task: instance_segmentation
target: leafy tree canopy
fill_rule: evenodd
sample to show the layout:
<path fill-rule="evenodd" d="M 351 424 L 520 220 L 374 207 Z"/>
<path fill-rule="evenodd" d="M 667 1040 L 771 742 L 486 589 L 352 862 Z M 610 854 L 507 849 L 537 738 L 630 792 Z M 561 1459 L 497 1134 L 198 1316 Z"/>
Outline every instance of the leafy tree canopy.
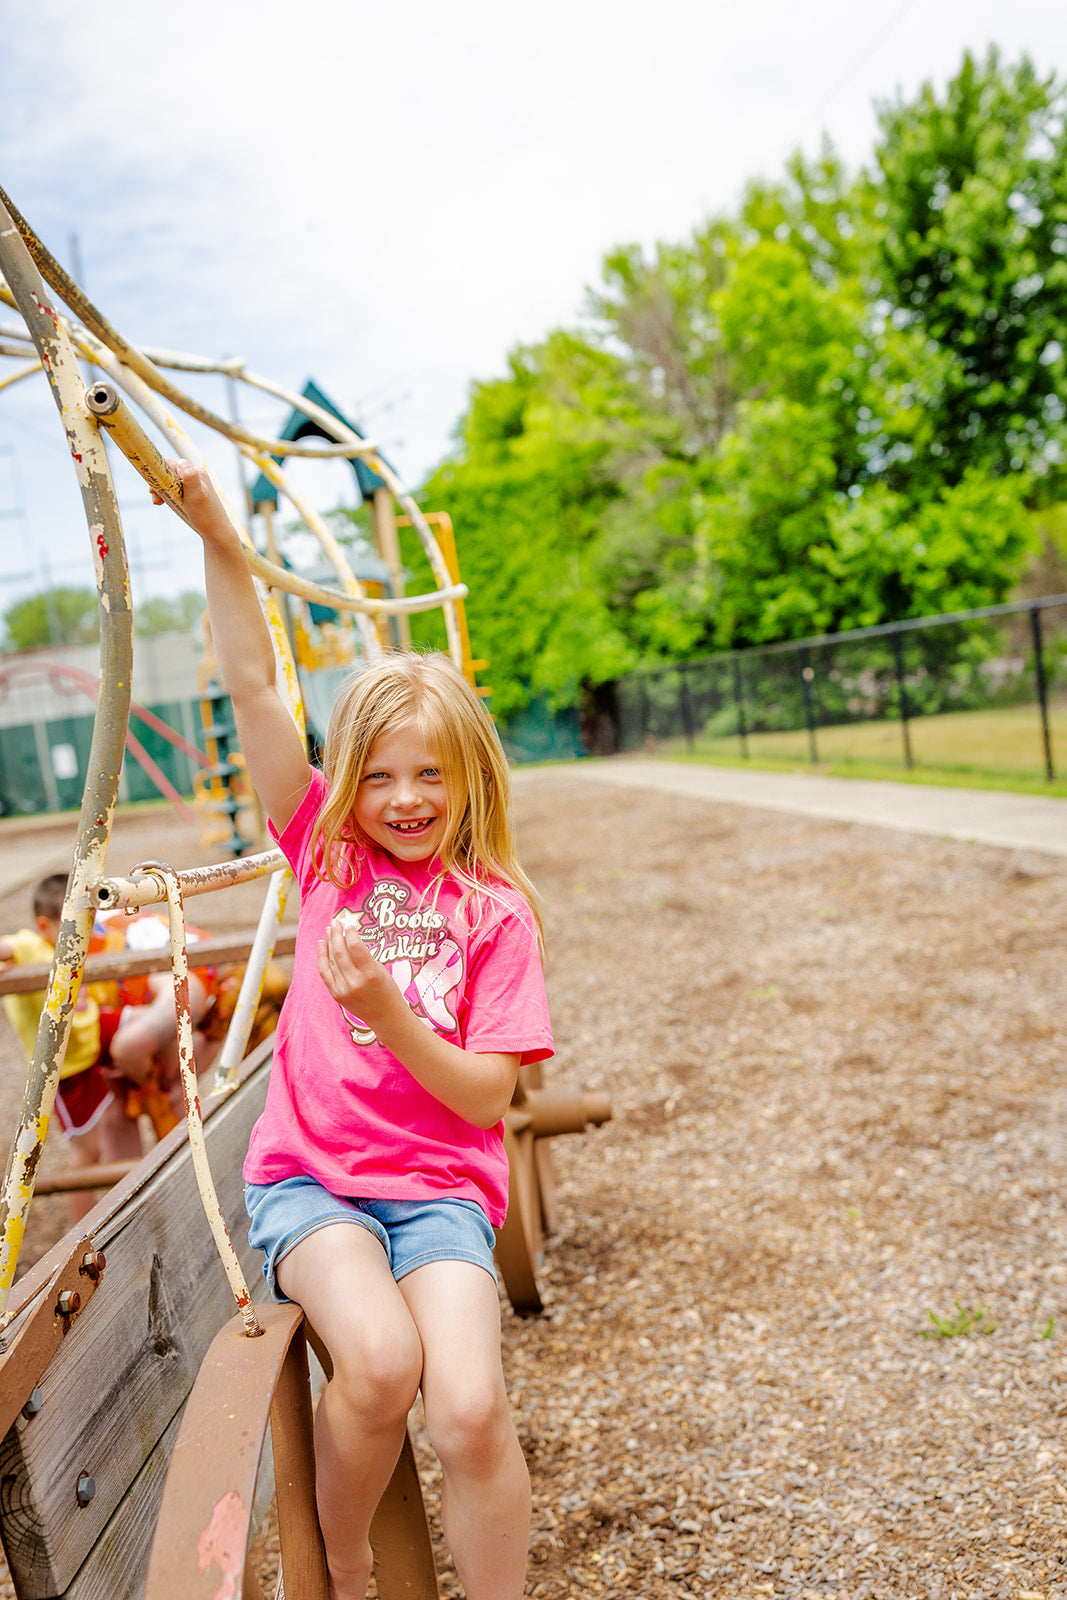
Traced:
<path fill-rule="evenodd" d="M 14 603 L 4 614 L 5 642 L 8 649 L 32 649 L 58 644 L 75 645 L 95 643 L 99 635 L 98 596 L 94 590 L 60 586 L 52 588 Z"/>
<path fill-rule="evenodd" d="M 1053 78 L 1040 78 L 1028 59 L 1005 67 L 994 48 L 980 64 L 969 55 L 941 98 L 928 83 L 914 101 L 880 108 L 881 136 L 871 183 L 878 226 L 876 249 L 879 282 L 897 325 L 918 327 L 950 357 L 936 399 L 938 427 L 937 453 L 946 479 L 957 480 L 969 466 L 984 465 L 999 473 L 1027 468 L 1044 471 L 1062 459 L 1066 359 L 1061 341 L 1067 310 L 1067 98 Z"/>
<path fill-rule="evenodd" d="M 998 602 L 1008 594 L 1032 546 L 1027 506 L 1056 501 L 1067 443 L 1063 330 L 1067 325 L 1067 141 L 1064 91 L 1025 62 L 1006 68 L 994 52 L 981 64 L 969 57 L 943 92 L 926 85 L 912 102 L 880 108 L 881 136 L 870 171 L 849 177 L 828 142 L 814 160 L 795 155 L 779 180 L 752 182 L 733 214 L 710 219 L 683 242 L 612 250 L 579 329 L 551 331 L 540 344 L 514 350 L 504 377 L 474 384 L 453 457 L 425 485 L 424 504 L 447 508 L 455 521 L 476 653 L 490 656 L 495 708 L 504 716 L 536 691 L 574 701 L 579 687 L 640 663 Z"/>
<path fill-rule="evenodd" d="M 196 631 L 208 604 L 202 591 L 185 591 L 175 598 L 151 597 L 135 608 L 135 630 L 144 637 L 176 632 Z"/>

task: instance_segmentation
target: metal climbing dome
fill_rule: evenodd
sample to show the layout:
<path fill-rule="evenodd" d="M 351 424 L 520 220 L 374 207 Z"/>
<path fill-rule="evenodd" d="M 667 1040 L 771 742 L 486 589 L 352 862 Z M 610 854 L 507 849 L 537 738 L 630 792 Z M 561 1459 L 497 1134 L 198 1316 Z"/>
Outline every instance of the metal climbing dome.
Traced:
<path fill-rule="evenodd" d="M 106 440 L 181 514 L 181 490 L 148 428 L 176 455 L 204 464 L 181 419 L 191 419 L 237 447 L 255 468 L 261 505 L 285 497 L 316 537 L 333 582 L 302 575 L 261 553 L 235 515 L 272 632 L 294 719 L 305 730 L 305 692 L 321 659 L 298 659 L 278 598 L 285 595 L 342 622 L 345 639 L 335 667 L 408 641 L 404 620 L 418 610 L 439 609 L 453 662 L 475 681 L 448 516 L 425 516 L 379 453 L 312 385 L 297 395 L 228 361 L 146 352 L 128 342 L 81 293 L 0 190 L 0 299 L 20 313 L 22 328 L 0 330 L 0 354 L 16 364 L 0 378 L 3 389 L 43 371 L 53 394 L 84 504 L 100 605 L 100 680 L 89 767 L 55 957 L 0 1200 L 0 1532 L 19 1600 L 263 1600 L 248 1546 L 273 1495 L 289 1593 L 326 1600 L 325 1566 L 314 1506 L 311 1430 L 316 1341 L 297 1306 L 262 1305 L 249 1288 L 250 1251 L 233 1239 L 242 1211 L 238 1173 L 246 1139 L 265 1097 L 272 1041 L 247 1049 L 260 986 L 278 938 L 290 874 L 279 851 L 234 849 L 235 859 L 179 872 L 162 862 L 144 863 L 124 877 L 109 876 L 107 855 L 129 718 L 134 636 L 128 567 Z M 86 962 L 98 910 L 165 905 L 170 932 L 177 1035 L 187 1118 L 118 1181 L 89 1217 L 15 1283 L 15 1275 L 79 985 L 109 958 Z M 522 1076 L 504 1126 L 511 1167 L 510 1212 L 496 1251 L 506 1289 L 517 1310 L 540 1310 L 537 1271 L 542 1233 L 555 1214 L 548 1138 L 604 1121 L 611 1112 L 605 1096 L 545 1087 L 535 1067 Z M 266 891 L 241 990 L 210 1089 L 198 1088 L 194 1062 L 184 905 L 188 897 L 261 877 Z M 420 1485 L 409 1441 L 378 1512 L 373 1537 L 378 1600 L 428 1600 L 439 1592 Z M 376 595 L 357 577 L 325 521 L 301 496 L 285 470 L 292 456 L 350 460 L 372 509 L 385 579 Z M 172 373 L 219 372 L 291 406 L 283 438 L 262 438 L 210 411 L 180 389 Z M 435 583 L 425 594 L 405 595 L 395 527 L 406 520 L 417 534 Z M 225 791 L 240 761 L 221 728 L 212 729 L 214 779 Z M 99 374 L 87 386 L 79 361 Z"/>

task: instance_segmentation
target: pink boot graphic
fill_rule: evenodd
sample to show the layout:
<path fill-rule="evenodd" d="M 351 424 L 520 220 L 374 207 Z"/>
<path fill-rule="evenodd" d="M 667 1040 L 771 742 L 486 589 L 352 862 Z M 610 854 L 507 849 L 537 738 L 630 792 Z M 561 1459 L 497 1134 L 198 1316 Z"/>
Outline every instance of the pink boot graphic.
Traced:
<path fill-rule="evenodd" d="M 446 997 L 460 985 L 463 975 L 463 961 L 461 948 L 452 939 L 443 939 L 435 955 L 427 959 L 415 974 L 413 982 L 404 992 L 412 1004 L 411 987 L 415 992 L 415 999 L 433 1025 L 447 1033 L 456 1032 L 457 1022 L 446 1004 Z"/>

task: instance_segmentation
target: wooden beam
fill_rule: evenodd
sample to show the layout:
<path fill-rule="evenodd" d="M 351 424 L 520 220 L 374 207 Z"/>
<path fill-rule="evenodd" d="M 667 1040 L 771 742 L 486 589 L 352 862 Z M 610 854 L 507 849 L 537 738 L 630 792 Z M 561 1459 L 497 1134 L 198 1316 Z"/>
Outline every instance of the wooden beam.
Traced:
<path fill-rule="evenodd" d="M 146 952 L 117 952 L 89 956 L 84 967 L 84 983 L 115 981 L 129 976 L 170 970 L 172 962 L 170 944 L 163 948 Z M 253 940 L 253 935 L 236 938 L 211 938 L 192 942 L 189 946 L 190 966 L 194 968 L 241 962 L 248 958 Z M 0 974 L 0 996 L 48 989 L 51 966 L 42 964 L 16 964 Z M 274 945 L 274 956 L 290 956 L 295 950 L 295 928 L 280 930 Z"/>
<path fill-rule="evenodd" d="M 25 1600 L 69 1593 L 78 1574 L 78 1595 L 140 1595 L 163 1477 L 176 1432 L 176 1421 L 212 1338 L 233 1311 L 233 1301 L 201 1204 L 183 1126 L 148 1154 L 77 1227 L 107 1259 L 98 1289 L 39 1373 L 19 1369 L 16 1399 L 21 1404 L 36 1383 L 41 1405 L 31 1418 L 19 1414 L 0 1446 L 0 1530 L 17 1592 Z M 247 1244 L 241 1169 L 251 1127 L 265 1101 L 270 1056 L 269 1045 L 249 1059 L 250 1075 L 234 1094 L 211 1107 L 205 1130 L 223 1212 L 257 1300 L 264 1294 L 258 1255 Z M 37 1271 L 39 1295 L 48 1292 L 55 1261 Z M 82 1476 L 93 1479 L 92 1497 L 82 1505 L 76 1492 Z M 0 1357 L 0 1385 L 16 1353 L 10 1345 L 6 1363 Z M 55 1251 L 70 1254 L 70 1235 Z"/>

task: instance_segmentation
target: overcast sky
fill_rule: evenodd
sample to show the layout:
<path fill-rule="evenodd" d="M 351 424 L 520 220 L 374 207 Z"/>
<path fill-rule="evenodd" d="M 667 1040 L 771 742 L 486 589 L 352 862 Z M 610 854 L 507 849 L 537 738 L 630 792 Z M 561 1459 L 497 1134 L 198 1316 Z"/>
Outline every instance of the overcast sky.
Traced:
<path fill-rule="evenodd" d="M 814 153 L 825 131 L 852 168 L 867 160 L 876 133 L 875 106 L 954 75 L 967 48 L 982 56 L 993 42 L 1009 62 L 1027 52 L 1041 70 L 1067 77 L 1067 7 L 1062 0 L 751 0 L 747 5 L 711 0 L 541 0 L 536 7 L 484 0 L 184 0 L 180 7 L 116 0 L 92 7 L 79 0 L 0 0 L 0 185 L 108 318 L 134 343 L 213 356 L 241 355 L 254 370 L 297 390 L 311 376 L 380 446 L 411 487 L 446 453 L 472 380 L 501 374 L 508 349 L 578 319 L 605 252 L 622 242 L 684 239 L 707 215 L 733 206 L 747 178 L 779 176 L 792 149 Z M 92 585 L 85 521 L 53 405 L 41 378 L 0 392 L 0 610 L 51 580 Z M 139 480 L 117 475 L 137 599 L 198 583 L 198 556 L 185 532 L 145 506 Z M 245 391 L 241 418 L 274 432 L 286 409 Z M 197 437 L 228 487 L 237 484 L 232 449 L 215 437 Z M 334 468 L 317 496 L 324 505 L 355 497 L 347 469 Z M 230 405 L 219 379 L 198 390 L 216 410 Z"/>

